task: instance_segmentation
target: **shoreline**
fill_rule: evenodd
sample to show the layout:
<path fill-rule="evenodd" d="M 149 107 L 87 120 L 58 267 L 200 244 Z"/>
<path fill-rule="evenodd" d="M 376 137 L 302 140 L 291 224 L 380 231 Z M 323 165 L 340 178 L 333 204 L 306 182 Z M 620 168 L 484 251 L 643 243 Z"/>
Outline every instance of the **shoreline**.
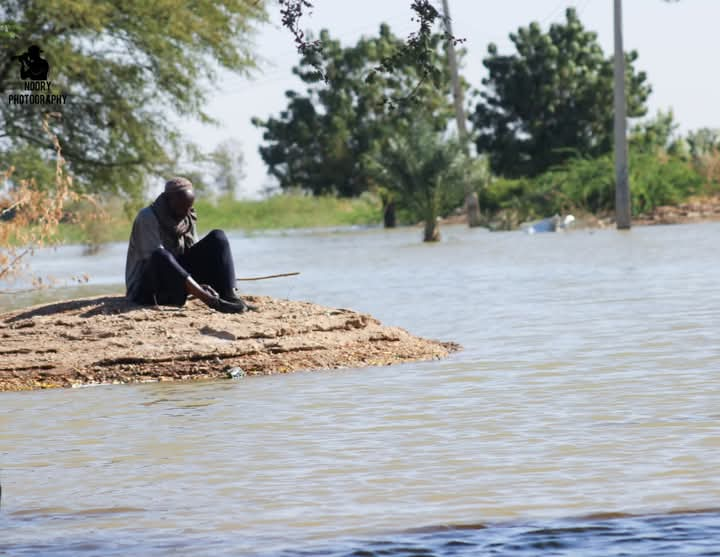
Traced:
<path fill-rule="evenodd" d="M 330 230 L 349 231 L 360 229 L 384 229 L 382 219 L 368 219 L 354 213 L 328 222 L 284 223 L 273 222 L 242 227 L 237 227 L 233 223 L 214 217 L 201 219 L 202 230 L 220 228 L 228 232 L 238 232 L 250 236 L 266 234 L 307 233 Z M 720 221 L 720 193 L 715 195 L 695 196 L 682 203 L 656 207 L 653 211 L 636 215 L 632 219 L 631 226 L 645 226 L 666 224 L 687 224 Z M 77 224 L 61 224 L 59 232 L 48 245 L 57 246 L 83 246 L 91 256 L 106 245 L 128 241 L 131 222 L 111 217 L 109 229 L 101 232 L 91 226 L 91 230 L 84 230 L 85 226 Z M 573 229 L 600 229 L 612 227 L 615 223 L 614 214 L 608 213 L 586 213 L 579 211 L 568 210 L 565 214 L 573 214 L 576 218 Z M 490 219 L 479 227 L 492 231 L 509 231 L 522 230 L 523 226 L 553 215 L 547 215 L 518 223 L 514 226 L 507 228 L 503 225 L 497 226 L 498 222 L 502 222 L 502 211 L 486 219 Z M 439 219 L 440 226 L 467 224 L 466 217 L 461 208 L 457 208 L 453 213 Z M 395 229 L 414 228 L 424 225 L 420 222 L 399 224 Z"/>
<path fill-rule="evenodd" d="M 222 314 L 212 311 L 196 300 L 191 300 L 183 308 L 138 306 L 119 296 L 97 296 L 36 306 L 0 314 L 0 392 L 104 384 L 231 378 L 312 370 L 369 367 L 444 358 L 461 348 L 458 344 L 415 337 L 401 328 L 385 326 L 370 315 L 303 302 L 277 299 L 265 296 L 246 296 L 247 300 L 258 306 L 260 311 L 234 315 Z"/>
<path fill-rule="evenodd" d="M 218 228 L 228 231 L 238 231 L 249 235 L 254 234 L 360 227 L 382 228 L 381 208 L 370 198 L 345 199 L 327 198 L 307 198 L 285 195 L 271 201 L 245 201 L 239 200 L 231 202 L 234 211 L 239 213 L 231 217 L 227 209 L 208 201 L 200 201 L 200 222 L 203 230 Z M 679 224 L 720 220 L 720 194 L 694 196 L 676 205 L 657 206 L 652 212 L 635 215 L 631 225 Z M 62 223 L 55 239 L 65 245 L 84 245 L 96 249 L 105 244 L 126 241 L 130 231 L 131 221 L 126 215 L 113 214 L 101 228 L 95 221 L 83 223 Z M 577 216 L 576 228 L 606 228 L 614 225 L 614 214 L 610 212 L 593 214 L 571 209 L 566 212 Z M 493 230 L 520 230 L 525 221 L 509 228 L 502 225 L 498 228 L 496 223 L 504 221 L 502 210 L 491 216 L 485 215 L 486 221 L 482 228 Z M 440 225 L 465 224 L 466 219 L 461 206 L 450 214 L 440 218 Z M 294 214 L 298 212 L 306 216 L 281 220 L 280 215 Z M 257 213 L 251 207 L 266 204 L 268 209 Z M 398 228 L 419 226 L 423 223 L 403 223 Z M 552 215 L 545 215 L 531 220 L 536 221 Z M 277 213 L 268 212 L 272 207 Z"/>
<path fill-rule="evenodd" d="M 696 196 L 692 197 L 685 202 L 674 205 L 659 206 L 647 213 L 642 213 L 632 217 L 631 226 L 643 226 L 689 224 L 720 221 L 720 194 L 714 195 Z M 572 214 L 577 218 L 571 229 L 603 229 L 615 226 L 615 219 L 614 214 L 600 214 L 586 213 L 569 210 L 566 214 Z M 466 224 L 466 217 L 463 213 L 451 215 L 440 220 L 440 225 Z M 507 231 L 521 230 L 522 226 L 542 219 L 537 218 L 509 229 Z"/>

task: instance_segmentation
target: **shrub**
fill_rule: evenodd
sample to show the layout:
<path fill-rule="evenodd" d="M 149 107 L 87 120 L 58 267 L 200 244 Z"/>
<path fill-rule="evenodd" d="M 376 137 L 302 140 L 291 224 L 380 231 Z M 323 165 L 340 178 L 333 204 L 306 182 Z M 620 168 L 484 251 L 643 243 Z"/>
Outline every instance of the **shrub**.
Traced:
<path fill-rule="evenodd" d="M 568 212 L 608 213 L 614 210 L 615 196 L 615 170 L 612 155 L 605 155 L 594 159 L 575 158 L 534 178 L 507 179 L 497 178 L 478 192 L 481 208 L 492 216 L 502 212 L 514 214 L 517 221 L 530 220 Z M 678 203 L 691 196 L 700 192 L 705 179 L 682 155 L 671 155 L 665 152 L 652 152 L 642 149 L 636 149 L 630 155 L 630 178 L 633 209 L 634 214 L 651 211 L 658 206 Z"/>

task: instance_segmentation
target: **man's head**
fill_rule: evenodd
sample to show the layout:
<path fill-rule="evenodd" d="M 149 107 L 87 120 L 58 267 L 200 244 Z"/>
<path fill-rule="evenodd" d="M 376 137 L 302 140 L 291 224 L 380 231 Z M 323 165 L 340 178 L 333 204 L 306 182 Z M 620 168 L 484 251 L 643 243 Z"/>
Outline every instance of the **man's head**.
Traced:
<path fill-rule="evenodd" d="M 40 53 L 44 52 L 40 49 L 40 47 L 36 45 L 32 45 L 28 48 L 27 52 L 31 59 L 36 60 L 40 58 Z"/>
<path fill-rule="evenodd" d="M 165 194 L 168 200 L 168 204 L 173 215 L 179 220 L 185 218 L 188 214 L 194 203 L 195 197 L 192 184 L 188 179 L 181 177 L 173 177 L 165 185 Z"/>

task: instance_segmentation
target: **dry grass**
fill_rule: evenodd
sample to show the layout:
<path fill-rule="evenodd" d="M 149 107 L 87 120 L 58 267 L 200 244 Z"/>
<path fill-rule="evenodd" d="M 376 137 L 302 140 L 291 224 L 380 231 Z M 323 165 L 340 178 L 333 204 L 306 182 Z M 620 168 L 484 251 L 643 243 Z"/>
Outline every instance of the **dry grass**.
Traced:
<path fill-rule="evenodd" d="M 64 168 L 66 163 L 58 137 L 51 129 L 50 123 L 52 119 L 62 118 L 60 113 L 48 113 L 44 116 L 42 125 L 45 132 L 51 139 L 55 152 L 55 176 L 53 184 L 39 184 L 34 180 L 14 177 L 15 167 L 0 170 L 3 187 L 0 191 L 0 263 L 0 282 L 7 282 L 27 270 L 27 260 L 39 248 L 59 243 L 58 228 L 65 213 L 65 208 L 69 202 L 82 202 L 90 204 L 95 208 L 88 222 L 105 218 L 105 213 L 91 196 L 79 194 L 74 186 L 73 179 Z M 34 275 L 32 282 L 34 288 L 40 288 L 48 284 L 48 279 Z M 75 279 L 82 282 L 87 280 L 87 276 L 80 276 Z"/>

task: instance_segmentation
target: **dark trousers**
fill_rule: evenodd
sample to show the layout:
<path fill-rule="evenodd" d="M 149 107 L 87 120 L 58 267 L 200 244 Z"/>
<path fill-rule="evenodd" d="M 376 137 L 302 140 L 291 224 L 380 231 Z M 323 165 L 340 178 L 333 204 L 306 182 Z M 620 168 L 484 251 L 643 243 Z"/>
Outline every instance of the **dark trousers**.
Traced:
<path fill-rule="evenodd" d="M 186 284 L 187 277 L 191 276 L 197 283 L 209 285 L 224 299 L 233 296 L 236 279 L 233 260 L 228 240 L 224 232 L 220 230 L 213 230 L 181 255 L 175 256 L 168 250 L 159 248 L 154 251 L 143 269 L 142 283 L 137 301 L 142 304 L 153 304 L 182 306 L 187 299 Z"/>

